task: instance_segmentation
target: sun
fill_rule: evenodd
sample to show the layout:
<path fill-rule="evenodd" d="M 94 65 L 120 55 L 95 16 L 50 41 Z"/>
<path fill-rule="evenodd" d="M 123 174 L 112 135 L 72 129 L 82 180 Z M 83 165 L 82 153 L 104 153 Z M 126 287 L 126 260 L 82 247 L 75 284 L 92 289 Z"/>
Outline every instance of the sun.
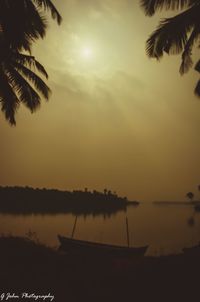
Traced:
<path fill-rule="evenodd" d="M 93 53 L 92 49 L 89 47 L 85 47 L 81 49 L 81 53 L 82 57 L 88 59 L 92 57 Z"/>

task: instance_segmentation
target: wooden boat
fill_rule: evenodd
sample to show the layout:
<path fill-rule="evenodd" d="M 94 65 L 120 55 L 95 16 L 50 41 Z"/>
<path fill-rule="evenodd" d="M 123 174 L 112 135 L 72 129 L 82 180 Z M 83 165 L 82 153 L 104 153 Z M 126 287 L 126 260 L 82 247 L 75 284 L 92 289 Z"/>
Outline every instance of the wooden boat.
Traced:
<path fill-rule="evenodd" d="M 123 246 L 112 245 L 95 242 L 73 239 L 77 222 L 77 216 L 76 216 L 71 236 L 71 238 L 66 237 L 58 235 L 58 237 L 60 244 L 60 250 L 67 251 L 72 251 L 76 253 L 88 255 L 93 256 L 104 256 L 119 257 L 123 257 L 128 258 L 126 257 L 144 256 L 145 253 L 148 247 L 148 244 L 147 246 L 139 247 L 130 247 L 129 236 L 128 219 L 126 216 L 126 220 L 127 242 L 127 247 Z"/>
<path fill-rule="evenodd" d="M 82 240 L 78 240 L 71 238 L 65 237 L 58 235 L 58 238 L 61 245 L 60 244 L 60 249 L 64 251 L 72 251 L 81 253 L 85 253 L 95 255 L 101 255 L 125 257 L 140 256 L 144 256 L 145 253 L 148 247 L 149 246 L 137 247 L 129 247 L 113 245 L 87 241 Z"/>

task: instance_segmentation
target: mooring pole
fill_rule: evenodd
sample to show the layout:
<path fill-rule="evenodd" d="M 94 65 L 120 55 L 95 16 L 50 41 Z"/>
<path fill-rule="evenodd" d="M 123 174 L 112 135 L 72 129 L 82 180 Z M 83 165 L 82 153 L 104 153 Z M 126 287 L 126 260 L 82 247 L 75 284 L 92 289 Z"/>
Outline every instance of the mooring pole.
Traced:
<path fill-rule="evenodd" d="M 128 220 L 127 216 L 126 219 L 126 224 L 127 238 L 127 243 L 128 247 L 130 247 L 129 234 Z"/>
<path fill-rule="evenodd" d="M 76 226 L 77 220 L 77 216 L 76 216 L 73 228 L 71 236 L 72 239 L 74 236 L 74 234 Z"/>

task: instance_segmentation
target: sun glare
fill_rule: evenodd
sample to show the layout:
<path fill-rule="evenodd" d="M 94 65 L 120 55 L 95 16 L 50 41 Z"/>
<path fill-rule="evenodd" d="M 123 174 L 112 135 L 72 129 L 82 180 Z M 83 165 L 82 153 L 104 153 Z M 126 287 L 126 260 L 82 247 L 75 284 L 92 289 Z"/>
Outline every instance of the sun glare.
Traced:
<path fill-rule="evenodd" d="M 91 58 L 92 57 L 92 53 L 93 53 L 91 48 L 89 47 L 84 47 L 81 51 L 82 56 L 85 58 Z"/>

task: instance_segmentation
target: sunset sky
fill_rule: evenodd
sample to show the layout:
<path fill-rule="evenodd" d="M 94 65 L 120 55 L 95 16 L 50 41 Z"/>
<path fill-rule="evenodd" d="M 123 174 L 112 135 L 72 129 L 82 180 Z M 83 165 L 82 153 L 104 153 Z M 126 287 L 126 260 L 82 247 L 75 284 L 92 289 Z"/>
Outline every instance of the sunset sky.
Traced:
<path fill-rule="evenodd" d="M 188 190 L 198 194 L 197 187 L 200 182 L 200 100 L 194 96 L 193 91 L 199 75 L 193 70 L 181 77 L 179 73 L 180 56 L 165 56 L 159 63 L 147 57 L 145 50 L 145 41 L 156 26 L 161 17 L 172 15 L 163 13 L 150 18 L 146 17 L 139 4 L 139 0 L 55 0 L 53 1 L 63 18 L 63 22 L 60 27 L 51 20 L 46 38 L 34 45 L 33 54 L 45 67 L 49 74 L 48 84 L 52 90 L 52 95 L 48 103 L 43 102 L 41 108 L 35 114 L 31 114 L 25 107 L 21 106 L 16 117 L 17 127 L 12 127 L 6 122 L 2 113 L 0 119 L 1 154 L 0 159 L 0 184 L 64 189 L 68 190 L 89 188 L 98 190 L 109 189 L 129 198 L 146 201 L 157 200 L 183 200 Z"/>

